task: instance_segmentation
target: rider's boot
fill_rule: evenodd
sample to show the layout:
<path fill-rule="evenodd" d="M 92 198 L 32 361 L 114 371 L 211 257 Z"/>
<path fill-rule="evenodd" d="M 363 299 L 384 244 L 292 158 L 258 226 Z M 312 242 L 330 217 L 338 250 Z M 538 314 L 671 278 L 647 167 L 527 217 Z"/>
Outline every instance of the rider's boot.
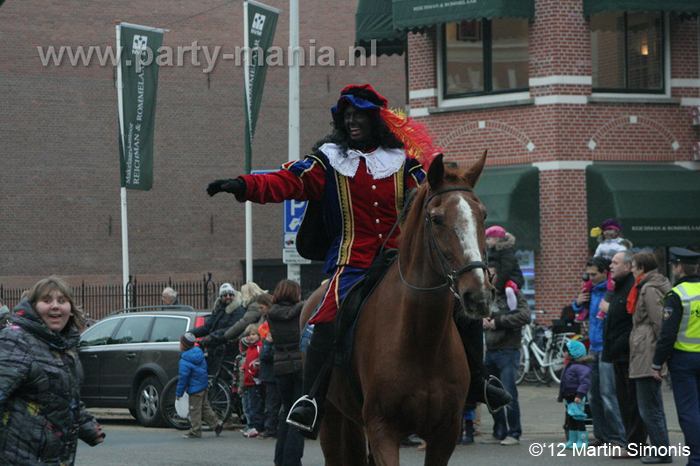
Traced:
<path fill-rule="evenodd" d="M 305 437 L 316 440 L 320 428 L 323 412 L 323 407 L 330 377 L 333 362 L 327 362 L 332 348 L 334 335 L 334 323 L 319 323 L 314 326 L 314 331 L 311 341 L 307 347 L 304 365 L 303 396 L 294 403 L 287 418 L 287 423 L 298 427 L 301 434 Z M 315 384 L 317 385 L 314 393 L 311 392 Z"/>
<path fill-rule="evenodd" d="M 464 346 L 471 375 L 471 381 L 467 399 L 468 403 L 482 402 L 486 404 L 490 412 L 496 412 L 512 401 L 512 396 L 504 389 L 502 383 L 495 377 L 491 376 L 487 382 L 485 378 L 486 373 L 483 364 L 484 349 L 483 344 L 483 326 L 481 319 L 471 319 L 461 310 L 454 313 L 454 319 Z"/>

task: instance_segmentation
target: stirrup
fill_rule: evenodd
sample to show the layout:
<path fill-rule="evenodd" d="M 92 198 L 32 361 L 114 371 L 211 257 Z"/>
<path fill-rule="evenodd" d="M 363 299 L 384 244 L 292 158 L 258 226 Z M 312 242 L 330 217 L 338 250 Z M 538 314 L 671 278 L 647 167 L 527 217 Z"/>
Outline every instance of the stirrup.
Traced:
<path fill-rule="evenodd" d="M 309 395 L 303 395 L 294 403 L 289 411 L 286 421 L 287 423 L 307 432 L 312 432 L 317 420 L 318 416 L 318 406 L 316 400 L 307 396 Z M 314 417 L 311 425 L 305 425 L 291 419 L 292 414 L 295 409 L 300 403 L 308 403 L 313 407 L 314 411 Z"/>
<path fill-rule="evenodd" d="M 488 411 L 492 414 L 497 412 L 504 408 L 507 404 L 494 409 L 491 407 L 488 399 L 488 395 L 487 391 L 488 387 L 492 384 L 492 381 L 496 383 L 493 384 L 496 387 L 501 389 L 507 392 L 502 382 L 496 376 L 490 375 L 488 380 L 485 381 L 484 386 L 484 398 Z"/>

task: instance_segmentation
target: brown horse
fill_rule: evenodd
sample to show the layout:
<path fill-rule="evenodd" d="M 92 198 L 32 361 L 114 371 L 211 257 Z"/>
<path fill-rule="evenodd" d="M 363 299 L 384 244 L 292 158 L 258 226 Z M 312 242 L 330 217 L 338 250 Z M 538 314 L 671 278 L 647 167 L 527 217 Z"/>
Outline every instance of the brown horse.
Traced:
<path fill-rule="evenodd" d="M 327 466 L 337 466 L 376 464 L 383 466 L 399 465 L 399 446 L 402 439 L 411 434 L 417 434 L 427 442 L 425 466 L 446 466 L 459 438 L 462 411 L 470 381 L 470 375 L 462 343 L 453 319 L 456 296 L 469 316 L 476 318 L 488 317 L 492 288 L 482 262 L 485 257 L 484 227 L 485 208 L 472 191 L 484 167 L 486 152 L 469 170 L 449 170 L 444 167 L 441 154 L 432 162 L 425 182 L 419 188 L 402 228 L 398 257 L 365 305 L 357 325 L 351 368 L 361 387 L 364 403 L 360 403 L 340 369 L 333 372 L 325 406 L 327 411 L 319 434 Z M 321 299 L 318 291 L 307 303 L 301 325 Z M 370 446 L 369 459 L 366 448 L 367 440 Z"/>

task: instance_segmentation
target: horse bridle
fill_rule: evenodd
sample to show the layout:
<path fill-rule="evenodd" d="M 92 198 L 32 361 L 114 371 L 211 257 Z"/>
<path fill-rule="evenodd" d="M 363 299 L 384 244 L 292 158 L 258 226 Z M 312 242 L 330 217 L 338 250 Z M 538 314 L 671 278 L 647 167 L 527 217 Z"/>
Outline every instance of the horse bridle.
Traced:
<path fill-rule="evenodd" d="M 431 247 L 437 251 L 445 283 L 434 287 L 417 287 L 408 283 L 403 276 L 401 269 L 400 258 L 399 254 L 397 266 L 400 278 L 405 285 L 412 289 L 420 291 L 431 291 L 440 289 L 447 286 L 461 302 L 461 298 L 457 290 L 455 284 L 455 280 L 462 274 L 477 268 L 484 269 L 489 275 L 488 266 L 482 261 L 473 261 L 458 270 L 450 270 L 449 262 L 440 248 L 433 232 L 429 209 L 429 205 L 432 199 L 437 196 L 448 192 L 461 191 L 472 193 L 471 189 L 463 187 L 453 187 L 440 190 L 429 196 L 425 204 L 425 221 Z"/>

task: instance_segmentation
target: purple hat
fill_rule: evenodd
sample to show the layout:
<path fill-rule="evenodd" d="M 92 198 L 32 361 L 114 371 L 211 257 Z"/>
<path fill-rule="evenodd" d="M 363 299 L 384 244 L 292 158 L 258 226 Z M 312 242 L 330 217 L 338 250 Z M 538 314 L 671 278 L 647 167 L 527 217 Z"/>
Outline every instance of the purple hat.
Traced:
<path fill-rule="evenodd" d="M 506 231 L 503 227 L 497 226 L 493 226 L 486 229 L 485 234 L 486 237 L 490 237 L 505 238 L 506 236 Z"/>
<path fill-rule="evenodd" d="M 600 226 L 600 227 L 603 231 L 607 229 L 614 229 L 618 231 L 620 231 L 622 226 L 621 223 L 611 218 L 604 221 Z"/>

